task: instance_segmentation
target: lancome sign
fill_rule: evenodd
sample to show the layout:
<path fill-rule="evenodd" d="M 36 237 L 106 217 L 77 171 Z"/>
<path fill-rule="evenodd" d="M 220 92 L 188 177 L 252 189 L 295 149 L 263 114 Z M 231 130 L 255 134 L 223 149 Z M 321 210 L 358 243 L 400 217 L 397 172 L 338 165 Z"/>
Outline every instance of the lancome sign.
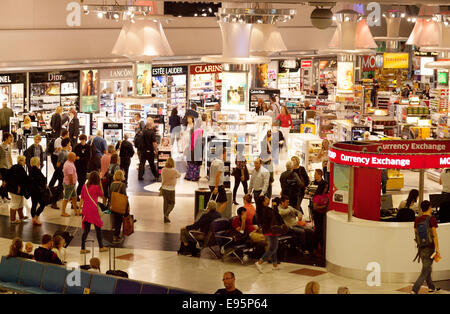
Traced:
<path fill-rule="evenodd" d="M 133 76 L 133 72 L 131 67 L 126 67 L 122 68 L 101 69 L 100 70 L 100 79 L 103 80 L 131 80 Z"/>

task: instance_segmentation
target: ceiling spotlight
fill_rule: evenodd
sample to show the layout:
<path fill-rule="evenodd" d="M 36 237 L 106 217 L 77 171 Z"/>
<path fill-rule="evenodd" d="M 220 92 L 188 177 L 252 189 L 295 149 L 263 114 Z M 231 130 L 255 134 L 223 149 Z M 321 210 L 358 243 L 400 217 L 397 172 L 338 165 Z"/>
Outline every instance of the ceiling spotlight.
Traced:
<path fill-rule="evenodd" d="M 131 23 L 135 23 L 135 22 L 134 18 L 131 18 Z"/>
<path fill-rule="evenodd" d="M 436 22 L 438 19 L 435 15 L 432 19 L 432 20 Z"/>
<path fill-rule="evenodd" d="M 261 18 L 260 17 L 257 21 L 257 23 L 262 24 L 262 22 L 263 22 Z"/>
<path fill-rule="evenodd" d="M 450 24 L 446 21 L 444 21 L 444 25 L 447 26 Z"/>
<path fill-rule="evenodd" d="M 345 21 L 347 22 L 350 21 L 350 17 L 345 17 Z"/>
<path fill-rule="evenodd" d="M 103 19 L 104 13 L 102 12 L 98 12 L 97 15 L 97 17 L 101 19 L 102 17 Z"/>
<path fill-rule="evenodd" d="M 83 8 L 84 14 L 88 15 L 90 12 L 87 5 L 84 5 Z"/>
<path fill-rule="evenodd" d="M 213 12 L 212 9 L 213 8 L 208 8 L 208 10 L 211 14 Z"/>
<path fill-rule="evenodd" d="M 408 22 L 411 22 L 411 18 L 409 16 L 407 19 Z"/>
<path fill-rule="evenodd" d="M 193 15 L 196 17 L 199 15 L 196 13 Z"/>
<path fill-rule="evenodd" d="M 385 18 L 386 18 L 386 14 L 384 13 L 381 15 Z"/>
<path fill-rule="evenodd" d="M 203 13 L 202 16 L 206 17 L 208 15 L 205 13 Z"/>
<path fill-rule="evenodd" d="M 391 17 L 394 18 L 395 18 L 395 14 L 391 14 Z"/>
<path fill-rule="evenodd" d="M 412 21 L 414 24 L 416 22 L 416 18 L 412 18 L 411 22 Z"/>
<path fill-rule="evenodd" d="M 406 14 L 404 13 L 402 13 L 401 16 L 401 18 L 405 18 Z"/>
<path fill-rule="evenodd" d="M 338 20 L 337 19 L 336 16 L 333 16 L 332 19 L 334 21 Z"/>
<path fill-rule="evenodd" d="M 119 15 L 118 13 L 114 13 L 113 15 L 114 19 L 118 20 L 120 16 Z"/>
<path fill-rule="evenodd" d="M 133 15 L 132 14 L 131 10 L 129 10 L 125 13 L 129 16 Z"/>

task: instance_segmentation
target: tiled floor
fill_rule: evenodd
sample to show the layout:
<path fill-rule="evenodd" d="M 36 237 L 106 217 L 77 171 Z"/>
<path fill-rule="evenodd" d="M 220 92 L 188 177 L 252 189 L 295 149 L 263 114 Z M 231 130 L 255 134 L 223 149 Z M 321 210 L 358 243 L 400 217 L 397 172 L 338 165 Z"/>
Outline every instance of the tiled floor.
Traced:
<path fill-rule="evenodd" d="M 317 281 L 321 287 L 320 293 L 336 293 L 339 286 L 347 286 L 353 294 L 360 293 L 390 293 L 394 294 L 409 293 L 410 284 L 383 284 L 378 287 L 369 287 L 365 282 L 340 277 L 327 272 L 325 268 L 289 263 L 281 263 L 281 270 L 273 271 L 271 265 L 264 265 L 264 271 L 261 275 L 252 263 L 241 265 L 236 259 L 226 258 L 224 262 L 211 258 L 210 254 L 203 254 L 201 258 L 179 256 L 175 251 L 178 245 L 178 236 L 180 228 L 192 223 L 194 203 L 193 193 L 197 187 L 197 183 L 183 182 L 177 186 L 177 203 L 170 217 L 172 222 L 164 225 L 162 213 L 162 198 L 149 191 L 157 191 L 160 183 L 138 185 L 135 176 L 135 171 L 131 169 L 130 184 L 130 201 L 132 212 L 137 220 L 135 227 L 136 233 L 129 237 L 116 252 L 116 268 L 128 272 L 130 278 L 206 293 L 212 293 L 222 286 L 222 272 L 231 271 L 236 274 L 236 286 L 245 293 L 278 294 L 290 293 L 302 294 L 307 283 L 312 280 Z M 40 227 L 33 227 L 30 221 L 13 227 L 7 223 L 9 213 L 8 204 L 1 204 L 0 209 L 0 228 L 0 254 L 7 255 L 11 239 L 15 236 L 20 236 L 26 239 L 33 239 L 37 248 L 40 236 L 44 233 L 53 233 L 56 228 L 62 228 L 66 225 L 81 227 L 81 219 L 77 217 L 63 218 L 58 210 L 47 208 L 40 217 L 44 224 Z M 406 187 L 394 195 L 394 207 L 404 198 L 410 188 L 417 188 L 418 173 L 404 172 L 406 180 Z M 81 230 L 67 250 L 69 263 L 84 264 L 84 256 L 79 254 Z M 108 253 L 99 253 L 93 229 L 88 237 L 95 240 L 94 256 L 100 257 L 102 273 L 108 269 Z M 440 192 L 440 188 L 437 183 L 427 180 L 426 193 Z M 274 184 L 274 194 L 280 193 L 278 184 Z M 109 238 L 111 233 L 105 233 L 105 239 Z M 243 196 L 241 188 L 238 200 Z M 307 209 L 306 200 L 302 208 Z"/>

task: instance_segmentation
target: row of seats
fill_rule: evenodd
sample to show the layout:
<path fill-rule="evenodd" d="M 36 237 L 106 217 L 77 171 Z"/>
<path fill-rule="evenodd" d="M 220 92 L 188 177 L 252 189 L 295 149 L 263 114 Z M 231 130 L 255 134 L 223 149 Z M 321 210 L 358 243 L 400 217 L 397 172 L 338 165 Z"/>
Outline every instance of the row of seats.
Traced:
<path fill-rule="evenodd" d="M 134 280 L 116 277 L 103 274 L 80 270 L 81 285 L 73 286 L 67 284 L 66 279 L 68 275 L 73 271 L 62 266 L 34 261 L 20 258 L 8 258 L 3 255 L 0 265 L 0 286 L 7 289 L 21 293 L 44 294 L 83 294 L 86 288 L 90 289 L 90 294 L 193 294 L 193 292 Z"/>

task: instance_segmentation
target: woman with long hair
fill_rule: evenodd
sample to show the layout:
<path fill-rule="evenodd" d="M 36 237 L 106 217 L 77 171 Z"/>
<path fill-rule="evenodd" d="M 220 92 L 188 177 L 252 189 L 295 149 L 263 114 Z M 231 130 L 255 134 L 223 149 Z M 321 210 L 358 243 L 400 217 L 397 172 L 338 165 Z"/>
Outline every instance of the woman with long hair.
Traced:
<path fill-rule="evenodd" d="M 285 143 L 285 151 L 288 152 L 288 140 L 290 129 L 294 128 L 293 127 L 293 124 L 291 116 L 286 106 L 282 106 L 281 109 L 281 113 L 276 117 L 276 121 L 279 121 L 280 130 L 283 134 L 284 139 Z"/>
<path fill-rule="evenodd" d="M 19 257 L 24 258 L 31 259 L 34 257 L 33 256 L 22 251 L 23 247 L 23 242 L 21 238 L 17 237 L 13 239 L 11 244 L 10 247 L 9 253 L 7 256 L 7 258 L 14 257 Z"/>
<path fill-rule="evenodd" d="M 397 213 L 396 217 L 398 222 L 413 222 L 415 219 L 415 214 L 417 213 L 422 216 L 422 211 L 418 208 L 418 204 L 419 192 L 417 189 L 412 189 L 409 193 L 408 198 L 405 200 L 401 201 L 398 207 L 399 211 Z"/>
<path fill-rule="evenodd" d="M 273 265 L 273 270 L 279 270 L 277 257 L 278 245 L 278 240 L 279 234 L 275 234 L 271 228 L 277 223 L 277 219 L 274 209 L 269 207 L 270 201 L 267 196 L 259 196 L 256 202 L 256 211 L 257 215 L 258 225 L 262 227 L 262 231 L 267 240 L 269 247 L 263 255 L 255 264 L 258 271 L 262 273 L 264 268 L 262 266 L 263 262 L 268 261 L 271 257 Z"/>
<path fill-rule="evenodd" d="M 200 177 L 200 168 L 202 164 L 203 150 L 203 131 L 200 127 L 201 123 L 201 119 L 197 119 L 193 127 L 189 128 L 190 140 L 187 149 L 187 170 L 186 174 L 185 179 L 191 181 L 198 181 Z M 190 116 L 188 116 L 188 121 L 193 118 Z M 188 131 L 188 129 L 185 130 Z"/>
<path fill-rule="evenodd" d="M 101 228 L 103 224 L 97 208 L 98 204 L 98 198 L 102 197 L 104 202 L 105 200 L 102 185 L 101 185 L 99 173 L 96 171 L 94 171 L 89 174 L 87 183 L 83 187 L 80 199 L 80 206 L 82 209 L 82 227 L 84 230 L 82 237 L 81 251 L 79 252 L 82 254 L 86 253 L 90 253 L 90 251 L 85 249 L 85 245 L 86 239 L 90 231 L 91 224 L 94 224 L 98 241 L 100 252 L 104 252 L 108 250 L 106 247 L 103 247 Z"/>

